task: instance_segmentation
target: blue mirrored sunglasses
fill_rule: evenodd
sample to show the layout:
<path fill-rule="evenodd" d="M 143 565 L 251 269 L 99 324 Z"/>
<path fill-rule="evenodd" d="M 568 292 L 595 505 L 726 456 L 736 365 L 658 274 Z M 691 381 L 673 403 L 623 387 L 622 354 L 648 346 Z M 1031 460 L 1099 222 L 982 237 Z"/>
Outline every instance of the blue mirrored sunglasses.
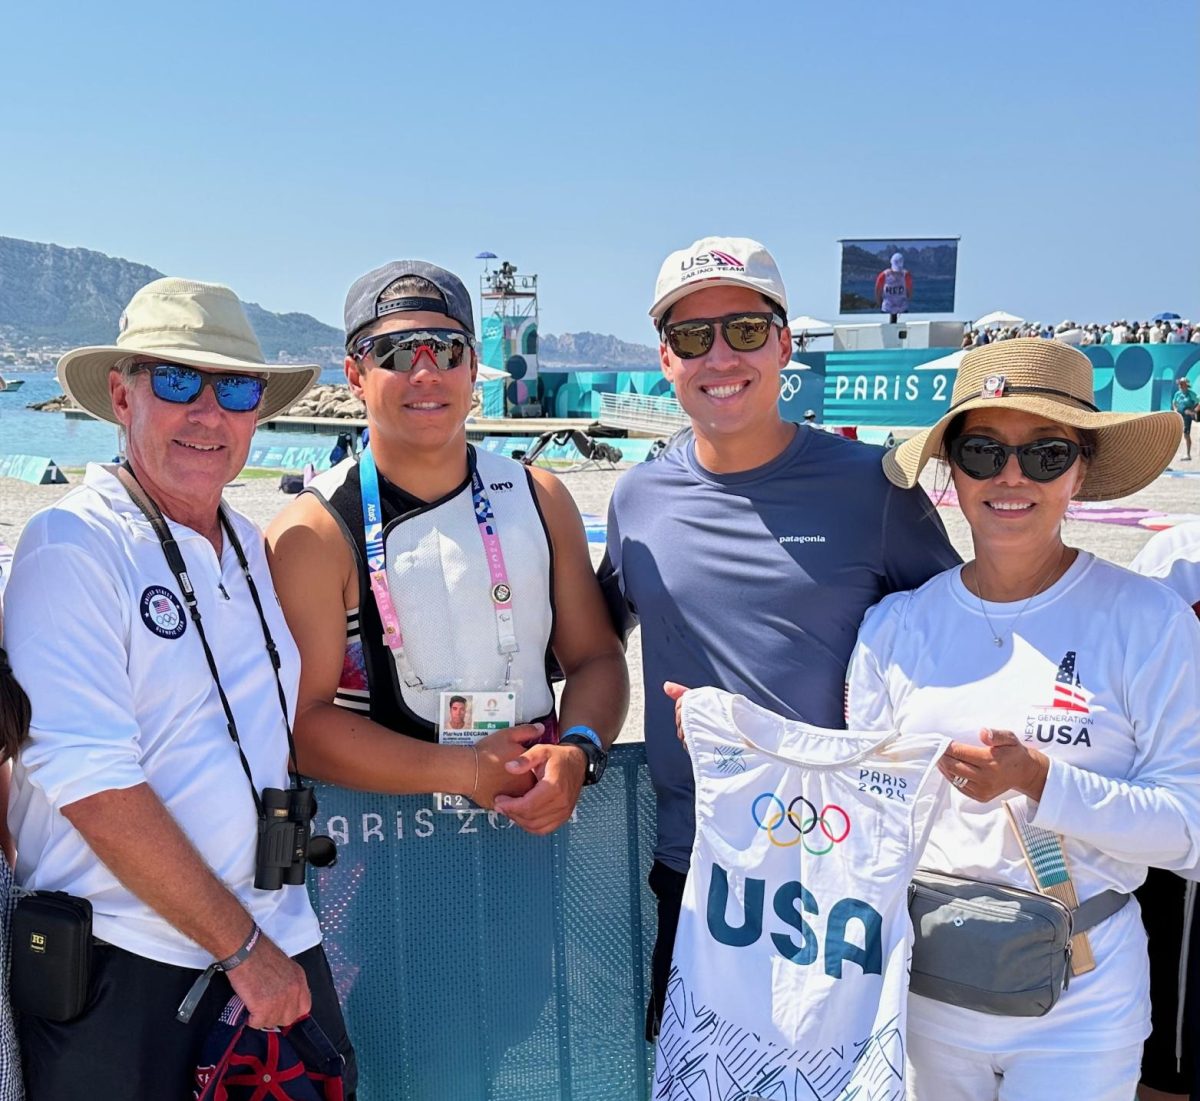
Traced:
<path fill-rule="evenodd" d="M 149 372 L 153 394 L 159 399 L 174 404 L 190 404 L 197 400 L 205 386 L 211 386 L 219 406 L 228 412 L 248 412 L 256 410 L 260 404 L 268 381 L 257 376 L 232 373 L 209 373 L 194 367 L 167 363 L 138 364 L 136 370 Z"/>

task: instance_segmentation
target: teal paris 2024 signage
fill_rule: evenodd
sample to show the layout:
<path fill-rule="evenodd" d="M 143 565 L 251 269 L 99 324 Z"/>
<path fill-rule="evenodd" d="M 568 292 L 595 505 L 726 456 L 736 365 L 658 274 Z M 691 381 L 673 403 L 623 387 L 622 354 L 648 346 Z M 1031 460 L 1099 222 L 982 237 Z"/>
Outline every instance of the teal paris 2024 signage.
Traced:
<path fill-rule="evenodd" d="M 808 408 L 814 410 L 820 422 L 861 426 L 923 427 L 934 423 L 948 408 L 961 354 L 948 354 L 945 349 L 906 349 L 902 350 L 813 353 L 800 353 L 783 375 L 780 406 L 786 419 L 799 422 Z M 1143 412 L 1169 409 L 1177 378 L 1187 376 L 1195 387 L 1200 387 L 1200 344 L 1094 346 L 1081 349 L 1093 363 L 1096 403 L 1102 411 Z"/>

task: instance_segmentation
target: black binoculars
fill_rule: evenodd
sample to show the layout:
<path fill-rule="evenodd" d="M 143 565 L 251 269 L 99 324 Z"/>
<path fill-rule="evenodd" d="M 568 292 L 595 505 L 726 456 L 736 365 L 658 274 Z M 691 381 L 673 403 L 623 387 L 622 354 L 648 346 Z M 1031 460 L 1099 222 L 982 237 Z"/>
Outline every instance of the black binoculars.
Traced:
<path fill-rule="evenodd" d="M 336 862 L 336 846 L 330 837 L 311 834 L 311 823 L 318 807 L 312 787 L 295 787 L 286 789 L 265 788 L 262 793 L 262 808 L 259 817 L 254 886 L 261 890 L 278 890 L 287 885 L 304 885 L 307 863 L 317 867 L 326 867 Z"/>

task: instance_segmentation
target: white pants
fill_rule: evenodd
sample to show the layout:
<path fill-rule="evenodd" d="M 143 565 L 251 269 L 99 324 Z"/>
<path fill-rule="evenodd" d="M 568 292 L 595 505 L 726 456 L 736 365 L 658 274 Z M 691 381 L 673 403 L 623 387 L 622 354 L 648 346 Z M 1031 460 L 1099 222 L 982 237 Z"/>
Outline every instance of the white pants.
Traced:
<path fill-rule="evenodd" d="M 907 1101 L 1083 1101 L 1134 1101 L 1140 1074 L 1142 1044 L 1106 1052 L 978 1052 L 909 1032 L 907 1039 Z"/>

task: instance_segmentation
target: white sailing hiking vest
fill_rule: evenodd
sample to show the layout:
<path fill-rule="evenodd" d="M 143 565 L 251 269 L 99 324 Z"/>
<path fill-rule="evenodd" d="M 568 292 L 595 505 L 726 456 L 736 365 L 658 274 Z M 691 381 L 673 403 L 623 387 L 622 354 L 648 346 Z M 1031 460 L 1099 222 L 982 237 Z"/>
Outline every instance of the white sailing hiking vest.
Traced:
<path fill-rule="evenodd" d="M 883 312 L 900 314 L 907 311 L 909 304 L 905 271 L 896 271 L 889 269 L 885 275 L 883 288 L 882 307 Z"/>
<path fill-rule="evenodd" d="M 514 682 L 518 692 L 517 721 L 528 722 L 551 713 L 555 703 L 546 668 L 554 622 L 550 536 L 538 507 L 530 477 L 522 464 L 476 447 L 472 454 L 490 502 L 512 592 L 513 625 L 519 647 L 511 662 L 499 649 L 490 573 L 476 519 L 469 480 L 453 494 L 389 521 L 383 532 L 388 586 L 403 632 L 407 659 L 421 684 L 409 685 L 398 667 L 393 683 L 404 709 L 430 724 L 438 720 L 441 692 L 449 690 L 498 690 Z M 339 516 L 362 570 L 362 525 L 356 462 L 348 460 L 321 475 L 308 486 Z M 379 635 L 364 641 L 392 657 Z M 374 601 L 363 579 L 362 600 Z M 351 479 L 353 492 L 346 494 L 342 486 Z M 386 689 L 372 684 L 372 695 Z M 338 502 L 354 519 L 341 514 Z"/>
<path fill-rule="evenodd" d="M 932 823 L 950 787 L 934 766 L 950 741 L 945 737 L 823 730 L 777 716 L 738 696 L 705 687 L 683 697 L 683 723 L 696 781 L 696 837 L 681 911 L 656 1056 L 655 1101 L 833 1101 L 837 1100 L 904 1101 L 904 1039 L 911 933 L 906 891 Z"/>

